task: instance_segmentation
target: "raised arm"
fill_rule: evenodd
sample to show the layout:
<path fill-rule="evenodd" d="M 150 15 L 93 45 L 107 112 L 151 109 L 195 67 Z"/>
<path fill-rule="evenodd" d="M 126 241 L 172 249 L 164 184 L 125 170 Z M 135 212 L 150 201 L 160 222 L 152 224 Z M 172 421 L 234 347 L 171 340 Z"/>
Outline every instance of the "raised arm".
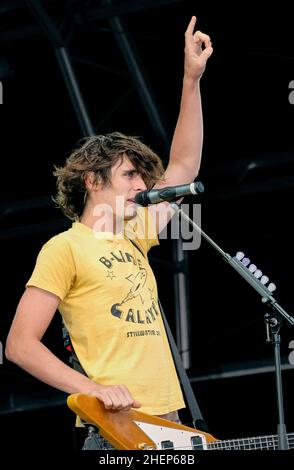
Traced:
<path fill-rule="evenodd" d="M 185 44 L 184 71 L 182 93 L 179 114 L 171 146 L 169 163 L 165 173 L 165 184 L 170 185 L 182 184 L 192 182 L 196 177 L 198 173 L 201 160 L 203 137 L 203 128 L 202 111 L 200 89 L 200 80 L 206 66 L 207 61 L 213 51 L 211 45 L 211 41 L 209 36 L 199 31 L 193 33 L 197 18 L 193 16 L 185 33 Z"/>
<path fill-rule="evenodd" d="M 194 32 L 197 17 L 193 16 L 186 30 L 185 37 L 184 73 L 180 109 L 171 146 L 169 162 L 164 176 L 164 180 L 155 185 L 155 188 L 178 185 L 193 182 L 198 174 L 202 155 L 203 133 L 203 125 L 200 86 L 200 80 L 206 66 L 207 61 L 213 51 L 210 38 L 208 35 L 198 31 Z M 163 203 L 149 208 L 151 214 L 162 212 L 163 217 L 160 217 L 161 223 L 157 224 L 158 232 L 164 227 L 164 211 L 168 209 L 168 204 Z"/>

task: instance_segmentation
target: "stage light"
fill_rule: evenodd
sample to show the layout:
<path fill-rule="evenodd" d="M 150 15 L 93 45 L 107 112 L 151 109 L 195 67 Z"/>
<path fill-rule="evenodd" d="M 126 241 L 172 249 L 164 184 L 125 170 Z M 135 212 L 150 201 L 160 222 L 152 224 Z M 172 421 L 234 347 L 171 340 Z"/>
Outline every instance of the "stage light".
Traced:
<path fill-rule="evenodd" d="M 244 258 L 245 254 L 243 252 L 239 251 L 238 253 L 237 251 L 235 258 L 239 260 L 240 261 Z"/>
<path fill-rule="evenodd" d="M 260 280 L 260 281 L 263 285 L 268 284 L 266 283 L 270 280 L 269 279 L 267 276 L 263 275 Z"/>
<path fill-rule="evenodd" d="M 253 273 L 257 270 L 257 266 L 254 264 L 250 264 L 250 266 L 248 268 L 251 273 Z"/>
<path fill-rule="evenodd" d="M 262 275 L 263 274 L 261 270 L 257 269 L 254 273 L 254 275 L 256 278 L 260 278 Z"/>
<path fill-rule="evenodd" d="M 247 267 L 250 263 L 250 259 L 245 257 L 242 259 L 242 264 L 246 266 Z"/>

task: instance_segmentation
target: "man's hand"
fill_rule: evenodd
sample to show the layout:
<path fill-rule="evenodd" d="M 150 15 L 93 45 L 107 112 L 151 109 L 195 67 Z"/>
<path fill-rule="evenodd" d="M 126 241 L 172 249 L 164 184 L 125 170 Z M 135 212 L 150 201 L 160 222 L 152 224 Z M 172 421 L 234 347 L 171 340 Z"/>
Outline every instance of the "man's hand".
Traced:
<path fill-rule="evenodd" d="M 128 410 L 131 408 L 141 408 L 141 403 L 134 399 L 129 391 L 126 386 L 122 385 L 113 385 L 109 386 L 97 384 L 93 390 L 91 390 L 88 394 L 97 398 L 103 403 L 106 409 L 119 410 Z"/>
<path fill-rule="evenodd" d="M 185 33 L 185 60 L 184 67 L 185 77 L 191 79 L 195 80 L 200 79 L 205 69 L 206 63 L 208 59 L 211 55 L 213 51 L 210 38 L 207 34 L 202 33 L 201 31 L 197 31 L 193 33 L 196 22 L 196 17 L 193 15 Z"/>

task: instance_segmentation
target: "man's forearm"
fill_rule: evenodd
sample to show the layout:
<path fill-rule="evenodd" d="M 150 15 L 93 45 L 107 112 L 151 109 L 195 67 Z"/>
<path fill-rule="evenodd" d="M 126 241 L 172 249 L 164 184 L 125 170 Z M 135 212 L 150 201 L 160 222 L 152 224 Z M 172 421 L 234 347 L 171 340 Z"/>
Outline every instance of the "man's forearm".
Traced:
<path fill-rule="evenodd" d="M 77 393 L 81 393 L 94 396 L 103 403 L 106 409 L 128 410 L 132 407 L 137 408 L 141 407 L 141 403 L 135 399 L 124 385 L 106 385 L 98 384 L 91 380 L 87 377 L 68 366 L 61 361 L 44 346 L 40 341 L 35 340 L 31 340 L 26 343 L 22 342 L 22 347 L 15 349 L 11 346 L 6 351 L 7 358 L 43 382 L 51 386 L 70 394 Z"/>
<path fill-rule="evenodd" d="M 8 359 L 15 363 L 32 375 L 51 386 L 68 393 L 89 393 L 97 385 L 87 377 L 68 366 L 60 360 L 44 346 L 41 342 L 35 340 L 23 344 L 22 347 L 15 351 L 9 350 L 6 352 Z"/>
<path fill-rule="evenodd" d="M 197 176 L 199 170 L 201 159 L 203 140 L 203 127 L 202 110 L 200 90 L 200 80 L 194 81 L 196 80 L 184 77 L 183 82 L 183 87 L 179 114 L 172 142 L 170 154 L 170 163 L 178 163 L 189 172 L 190 172 L 193 179 Z"/>
<path fill-rule="evenodd" d="M 200 90 L 200 79 L 204 72 L 206 66 L 207 60 L 213 52 L 210 37 L 198 30 L 194 34 L 194 28 L 196 24 L 196 17 L 192 16 L 185 33 L 184 64 L 184 73 L 182 94 L 179 115 L 175 130 L 170 153 L 170 170 L 168 167 L 166 172 L 170 181 L 181 181 L 191 182 L 197 176 L 199 169 L 201 160 L 203 140 L 203 129 L 202 110 Z"/>

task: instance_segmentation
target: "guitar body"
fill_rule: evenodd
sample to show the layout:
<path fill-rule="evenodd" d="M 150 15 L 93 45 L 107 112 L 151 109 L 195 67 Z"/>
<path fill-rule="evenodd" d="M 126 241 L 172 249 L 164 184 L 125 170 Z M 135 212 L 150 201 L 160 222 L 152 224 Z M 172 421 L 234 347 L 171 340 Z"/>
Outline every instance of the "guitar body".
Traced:
<path fill-rule="evenodd" d="M 67 400 L 68 405 L 85 423 L 94 425 L 98 428 L 100 433 L 115 449 L 122 450 L 161 450 L 165 449 L 186 450 L 279 450 L 279 440 L 277 435 L 262 436 L 224 440 L 215 439 L 212 435 L 201 431 L 132 409 L 128 411 L 122 411 L 106 410 L 104 406 L 97 398 L 78 393 L 69 396 Z M 287 433 L 287 449 L 294 449 L 294 433 Z"/>
<path fill-rule="evenodd" d="M 97 426 L 101 435 L 110 442 L 112 446 L 119 450 L 137 450 L 173 448 L 178 449 L 207 449 L 207 443 L 217 442 L 217 440 L 211 435 L 192 428 L 134 410 L 124 411 L 107 410 L 104 406 L 97 398 L 83 394 L 77 393 L 69 396 L 67 400 L 68 407 L 77 414 L 84 422 Z"/>

